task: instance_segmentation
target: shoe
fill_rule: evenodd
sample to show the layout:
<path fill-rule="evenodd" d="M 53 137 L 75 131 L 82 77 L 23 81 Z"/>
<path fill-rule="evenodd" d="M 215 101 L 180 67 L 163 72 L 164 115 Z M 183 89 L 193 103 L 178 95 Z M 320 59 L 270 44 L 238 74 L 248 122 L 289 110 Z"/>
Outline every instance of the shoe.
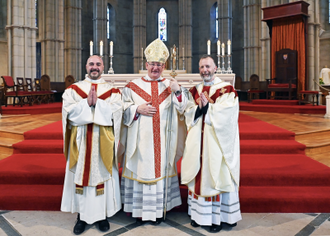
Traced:
<path fill-rule="evenodd" d="M 209 232 L 213 233 L 217 233 L 218 232 L 222 229 L 222 225 L 220 224 L 221 225 L 216 225 L 212 224 L 212 226 L 210 226 Z"/>
<path fill-rule="evenodd" d="M 224 224 L 230 227 L 233 227 L 237 226 L 237 223 L 230 224 L 228 223 L 222 222 L 222 224 Z"/>
<path fill-rule="evenodd" d="M 109 230 L 110 229 L 110 225 L 107 219 L 103 219 L 105 220 L 98 221 L 99 230 L 103 232 L 105 232 Z"/>
<path fill-rule="evenodd" d="M 199 227 L 201 225 L 197 224 L 194 220 L 191 220 L 191 226 L 195 227 Z"/>
<path fill-rule="evenodd" d="M 142 218 L 136 218 L 136 223 L 139 227 L 140 226 L 142 225 L 146 222 L 142 221 Z"/>
<path fill-rule="evenodd" d="M 77 219 L 77 221 L 75 225 L 73 230 L 74 234 L 78 235 L 82 234 L 85 230 L 85 227 L 87 223 L 84 221 L 80 220 L 80 214 L 78 214 Z"/>
<path fill-rule="evenodd" d="M 163 220 L 163 218 L 156 218 L 156 221 L 152 223 L 155 225 L 159 225 Z"/>

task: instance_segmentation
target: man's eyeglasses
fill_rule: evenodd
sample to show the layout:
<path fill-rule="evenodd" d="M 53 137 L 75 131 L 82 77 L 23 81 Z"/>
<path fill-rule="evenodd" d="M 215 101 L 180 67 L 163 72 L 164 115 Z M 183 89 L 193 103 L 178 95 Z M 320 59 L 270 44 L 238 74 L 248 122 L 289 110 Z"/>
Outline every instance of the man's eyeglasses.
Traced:
<path fill-rule="evenodd" d="M 161 68 L 163 65 L 163 64 L 149 63 L 148 63 L 150 66 L 155 67 Z"/>

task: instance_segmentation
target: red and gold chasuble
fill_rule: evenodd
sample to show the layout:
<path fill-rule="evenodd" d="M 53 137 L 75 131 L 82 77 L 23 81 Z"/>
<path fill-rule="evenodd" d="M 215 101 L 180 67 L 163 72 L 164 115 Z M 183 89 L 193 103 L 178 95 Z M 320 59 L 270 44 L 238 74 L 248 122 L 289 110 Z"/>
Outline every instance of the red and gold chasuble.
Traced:
<path fill-rule="evenodd" d="M 160 95 L 159 93 L 158 86 L 158 82 L 163 82 L 165 79 L 158 81 L 152 81 L 146 80 L 142 77 L 141 79 L 145 82 L 151 83 L 151 95 L 150 95 L 133 82 L 129 83 L 125 86 L 129 88 L 133 91 L 144 100 L 147 102 L 151 101 L 153 108 L 154 106 L 157 110 L 157 111 L 152 118 L 153 128 L 153 132 L 154 148 L 153 146 L 154 152 L 155 174 L 155 178 L 157 178 L 161 177 L 161 139 L 160 120 L 160 116 L 159 107 L 162 102 L 169 96 L 170 96 L 171 92 L 170 88 L 168 86 Z"/>
<path fill-rule="evenodd" d="M 237 97 L 237 93 L 232 86 L 226 86 L 216 90 L 215 93 L 210 96 L 209 95 L 210 90 L 211 86 L 204 86 L 202 90 L 207 99 L 211 104 L 215 103 L 216 99 L 226 93 L 235 92 L 235 93 Z M 198 199 L 198 196 L 201 195 L 201 180 L 202 176 L 201 176 L 203 165 L 202 167 L 203 151 L 203 141 L 199 144 L 201 145 L 200 162 L 200 168 L 195 178 L 195 187 L 194 192 L 193 194 L 190 190 L 188 195 L 193 195 L 195 199 Z M 189 90 L 194 100 L 197 105 L 199 104 L 201 99 L 196 87 L 194 87 Z M 212 197 L 205 197 L 206 202 L 207 201 L 220 201 L 219 195 Z M 205 116 L 203 116 L 202 129 L 201 136 L 201 140 L 204 140 L 203 139 L 204 130 L 204 126 Z"/>
<path fill-rule="evenodd" d="M 91 157 L 92 149 L 93 128 L 94 124 L 92 123 L 88 124 L 87 124 L 86 145 L 86 149 L 84 167 L 83 181 L 82 185 L 76 185 L 76 193 L 82 194 L 83 192 L 83 186 L 89 186 L 89 180 L 91 168 L 91 161 L 92 155 Z M 89 96 L 82 89 L 77 86 L 77 85 L 74 84 L 70 86 L 66 89 L 71 89 L 75 91 L 82 99 L 85 99 Z M 105 100 L 110 97 L 111 97 L 112 93 L 120 93 L 120 89 L 113 88 L 98 96 L 99 99 Z M 100 184 L 96 186 L 97 190 L 97 195 L 102 194 L 103 194 L 104 188 L 104 184 Z M 91 87 L 94 87 L 97 94 L 97 92 L 98 84 L 92 82 Z"/>

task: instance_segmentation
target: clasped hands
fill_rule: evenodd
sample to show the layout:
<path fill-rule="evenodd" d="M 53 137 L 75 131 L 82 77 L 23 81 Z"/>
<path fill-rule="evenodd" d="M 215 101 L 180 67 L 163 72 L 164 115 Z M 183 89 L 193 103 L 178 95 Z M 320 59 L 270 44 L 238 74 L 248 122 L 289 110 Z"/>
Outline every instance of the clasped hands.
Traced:
<path fill-rule="evenodd" d="M 207 105 L 208 101 L 208 100 L 205 95 L 206 94 L 202 93 L 200 95 L 200 99 L 199 104 L 198 104 L 200 109 L 201 109 Z"/>
<path fill-rule="evenodd" d="M 148 102 L 143 104 L 142 104 L 137 107 L 137 113 L 147 116 L 149 116 L 153 117 L 157 111 L 157 108 L 153 107 L 151 101 Z M 170 86 L 171 90 L 175 92 L 180 90 L 180 87 L 176 80 L 173 78 L 171 78 L 170 81 Z"/>
<path fill-rule="evenodd" d="M 92 106 L 96 107 L 95 106 L 97 101 L 97 94 L 94 86 L 92 86 L 87 98 L 88 105 L 91 107 Z"/>

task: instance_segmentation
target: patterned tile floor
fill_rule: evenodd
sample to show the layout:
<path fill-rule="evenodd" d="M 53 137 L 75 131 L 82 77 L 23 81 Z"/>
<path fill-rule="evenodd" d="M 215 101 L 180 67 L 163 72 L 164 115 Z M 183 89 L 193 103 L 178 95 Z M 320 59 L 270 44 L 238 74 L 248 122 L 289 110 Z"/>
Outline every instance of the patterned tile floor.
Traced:
<path fill-rule="evenodd" d="M 147 223 L 140 226 L 135 223 L 135 220 L 127 216 L 124 212 L 120 211 L 114 216 L 108 219 L 110 223 L 110 230 L 105 233 L 99 231 L 95 225 L 91 225 L 87 226 L 86 231 L 81 235 L 88 236 L 93 236 L 97 235 L 110 236 L 120 235 L 127 236 L 147 236 L 151 235 L 164 236 L 172 235 L 179 236 L 191 235 L 195 236 L 204 235 L 262 236 L 323 236 L 330 235 L 330 213 L 314 214 L 292 213 L 246 213 L 242 214 L 242 219 L 235 228 L 224 227 L 219 233 L 215 234 L 210 233 L 203 227 L 193 228 L 190 224 L 190 219 L 186 213 L 168 212 L 166 221 L 157 226 Z M 72 231 L 76 218 L 76 214 L 59 212 L 37 211 L 0 211 L 0 235 L 3 236 L 46 236 L 59 236 L 74 235 Z"/>

